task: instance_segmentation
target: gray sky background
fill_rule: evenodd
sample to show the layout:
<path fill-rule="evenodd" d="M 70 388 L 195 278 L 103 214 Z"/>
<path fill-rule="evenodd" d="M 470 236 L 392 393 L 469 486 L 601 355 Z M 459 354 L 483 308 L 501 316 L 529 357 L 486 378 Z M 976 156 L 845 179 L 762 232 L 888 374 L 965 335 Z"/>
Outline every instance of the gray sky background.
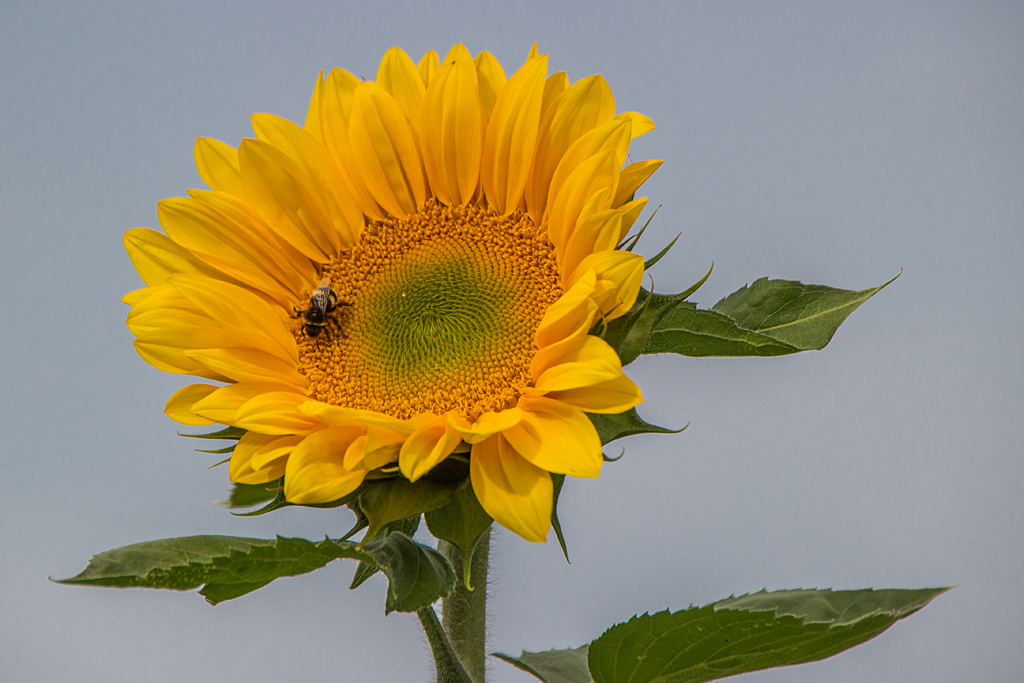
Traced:
<path fill-rule="evenodd" d="M 658 291 L 680 291 L 717 265 L 695 300 L 705 306 L 762 275 L 861 290 L 903 276 L 849 318 L 826 350 L 775 359 L 643 358 L 629 369 L 649 400 L 640 412 L 652 422 L 692 426 L 680 436 L 629 439 L 625 456 L 594 481 L 570 481 L 559 507 L 574 564 L 566 565 L 556 544 L 532 545 L 507 532 L 497 538 L 490 648 L 509 652 L 581 645 L 637 612 L 681 608 L 763 588 L 960 586 L 874 641 L 825 662 L 748 676 L 748 681 L 1020 681 L 1024 675 L 1024 443 L 1021 262 L 1024 240 L 1024 7 L 1016 2 L 767 3 L 375 3 L 7 2 L 0 3 L 0 434 L 4 497 L 0 519 L 0 681 L 163 681 L 429 680 L 432 664 L 414 617 L 383 614 L 384 581 L 347 591 L 352 566 L 337 564 L 213 608 L 194 593 L 69 588 L 46 581 L 78 572 L 93 553 L 138 541 L 200 533 L 317 538 L 349 528 L 349 513 L 294 509 L 242 520 L 209 503 L 223 498 L 229 482 L 161 412 L 166 397 L 184 382 L 145 365 L 134 353 L 119 297 L 140 283 L 120 245 L 125 229 L 156 225 L 156 201 L 201 185 L 191 157 L 195 136 L 209 136 L 235 144 L 250 133 L 249 114 L 266 110 L 301 122 L 317 71 L 339 65 L 370 79 L 384 50 L 395 43 L 417 58 L 430 47 L 443 54 L 454 42 L 492 51 L 511 73 L 534 41 L 573 80 L 599 71 L 611 82 L 619 110 L 642 110 L 660 127 L 634 144 L 632 157 L 667 160 L 646 187 L 652 206 L 664 204 L 641 247 L 650 255 L 681 230 L 681 242 L 653 272 Z M 493 682 L 533 680 L 495 660 Z"/>

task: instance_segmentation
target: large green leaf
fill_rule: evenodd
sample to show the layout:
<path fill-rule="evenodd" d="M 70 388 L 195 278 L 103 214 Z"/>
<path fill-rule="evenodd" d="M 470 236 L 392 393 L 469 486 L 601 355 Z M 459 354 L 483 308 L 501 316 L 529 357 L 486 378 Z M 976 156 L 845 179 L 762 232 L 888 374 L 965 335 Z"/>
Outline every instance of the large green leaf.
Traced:
<path fill-rule="evenodd" d="M 698 310 L 694 304 L 682 303 L 673 308 L 660 318 L 651 334 L 643 353 L 675 353 L 692 357 L 715 356 L 777 356 L 808 350 L 819 350 L 827 345 L 841 323 L 860 305 L 890 283 L 860 291 L 842 290 L 819 285 L 807 285 L 794 281 L 762 278 L 724 298 L 709 310 Z"/>
<path fill-rule="evenodd" d="M 610 629 L 590 644 L 588 656 L 590 673 L 597 683 L 700 683 L 752 671 L 825 659 L 874 637 L 900 619 L 913 614 L 949 588 L 909 590 L 863 590 L 841 591 L 802 589 L 759 593 L 723 600 L 700 608 L 641 615 Z"/>
<path fill-rule="evenodd" d="M 137 543 L 95 555 L 82 572 L 58 583 L 123 587 L 141 587 L 186 590 L 206 585 L 202 592 L 212 604 L 223 600 L 224 587 L 231 583 L 230 597 L 236 597 L 268 583 L 276 578 L 306 573 L 319 568 L 339 556 L 333 544 L 323 542 L 316 544 L 306 540 L 290 538 L 260 539 L 223 536 L 192 536 Z"/>
<path fill-rule="evenodd" d="M 587 414 L 597 431 L 603 445 L 620 438 L 645 433 L 679 433 L 683 428 L 676 430 L 669 429 L 650 424 L 641 419 L 634 408 L 619 414 Z"/>
<path fill-rule="evenodd" d="M 436 538 L 444 540 L 458 547 L 463 559 L 463 580 L 466 586 L 472 588 L 473 582 L 470 574 L 473 555 L 483 535 L 491 525 L 493 520 L 480 505 L 468 478 L 461 483 L 450 501 L 442 507 L 426 512 L 424 516 L 428 529 Z"/>
<path fill-rule="evenodd" d="M 741 329 L 733 320 L 722 314 L 707 310 L 698 310 L 693 303 L 682 303 L 663 316 L 649 338 L 643 354 L 672 353 L 692 357 L 719 356 L 776 356 L 798 352 L 800 349 L 765 335 Z"/>
<path fill-rule="evenodd" d="M 819 285 L 806 285 L 796 281 L 760 279 L 726 297 L 713 306 L 712 310 L 727 316 L 743 329 L 757 332 L 800 350 L 820 350 L 826 346 L 839 326 L 855 309 L 893 281 L 895 277 L 880 286 L 858 291 L 842 290 Z"/>
<path fill-rule="evenodd" d="M 57 583 L 119 587 L 141 587 L 187 590 L 203 586 L 200 592 L 212 604 L 235 598 L 262 587 L 277 578 L 307 573 L 323 566 L 334 559 L 347 558 L 374 564 L 384 572 L 390 581 L 386 611 L 415 611 L 447 594 L 454 583 L 454 572 L 443 557 L 433 549 L 414 542 L 400 533 L 391 533 L 386 537 L 359 547 L 355 543 L 325 540 L 318 543 L 296 538 L 259 539 L 222 536 L 196 536 L 166 539 L 134 544 L 95 555 L 81 574 Z"/>
<path fill-rule="evenodd" d="M 551 650 L 543 652 L 522 652 L 520 656 L 515 657 L 501 653 L 493 653 L 493 655 L 534 676 L 545 683 L 593 683 L 588 667 L 588 644 L 574 649 L 560 650 Z"/>

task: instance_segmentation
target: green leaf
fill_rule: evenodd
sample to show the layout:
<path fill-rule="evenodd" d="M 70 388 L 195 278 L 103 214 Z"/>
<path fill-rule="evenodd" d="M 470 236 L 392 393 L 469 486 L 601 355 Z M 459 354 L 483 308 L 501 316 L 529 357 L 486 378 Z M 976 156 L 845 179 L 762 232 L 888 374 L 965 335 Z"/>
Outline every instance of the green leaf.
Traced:
<path fill-rule="evenodd" d="M 448 594 L 454 584 L 454 572 L 441 554 L 396 532 L 361 547 L 349 542 L 326 540 L 316 543 L 297 538 L 258 539 L 223 536 L 196 536 L 166 539 L 135 544 L 97 554 L 80 574 L 56 583 L 116 587 L 138 587 L 187 590 L 203 586 L 200 592 L 212 604 L 235 598 L 260 588 L 277 578 L 308 573 L 335 559 L 346 558 L 376 564 L 390 580 L 386 611 L 415 611 Z"/>
<path fill-rule="evenodd" d="M 552 473 L 551 477 L 553 485 L 553 502 L 551 520 L 551 524 L 554 529 L 558 541 L 562 550 L 567 563 L 571 563 L 568 557 L 567 548 L 563 533 L 558 519 L 557 508 L 559 497 L 567 475 Z"/>
<path fill-rule="evenodd" d="M 57 583 L 125 587 L 141 587 L 187 590 L 206 584 L 202 592 L 212 604 L 249 592 L 277 578 L 305 573 L 321 567 L 338 556 L 332 546 L 324 550 L 323 543 L 315 544 L 303 539 L 277 537 L 273 540 L 219 536 L 191 536 L 138 543 L 101 553 L 95 556 L 80 574 Z M 222 588 L 226 583 L 233 587 L 226 591 Z"/>
<path fill-rule="evenodd" d="M 390 580 L 385 613 L 396 611 L 413 612 L 431 605 L 440 598 L 447 597 L 455 586 L 456 575 L 454 570 L 445 558 L 436 550 L 413 541 L 400 532 L 392 532 L 384 538 L 378 538 L 361 548 Z"/>
<path fill-rule="evenodd" d="M 374 538 L 387 524 L 445 506 L 454 496 L 459 483 L 443 484 L 421 479 L 413 483 L 402 477 L 394 477 L 376 481 L 366 486 L 358 498 L 359 506 L 368 518 L 369 527 L 363 541 Z"/>
<path fill-rule="evenodd" d="M 202 434 L 184 434 L 178 431 L 178 435 L 183 437 L 204 439 L 225 440 L 239 440 L 245 434 L 247 430 L 235 427 L 227 427 L 214 432 Z"/>
<path fill-rule="evenodd" d="M 669 429 L 650 424 L 641 419 L 634 408 L 619 414 L 587 414 L 597 430 L 603 445 L 620 438 L 643 433 L 655 433 L 674 434 L 683 431 L 686 427 L 676 430 Z"/>
<path fill-rule="evenodd" d="M 459 548 L 463 561 L 463 581 L 470 590 L 473 586 L 471 573 L 472 559 L 482 537 L 493 521 L 480 505 L 470 481 L 466 478 L 456 490 L 451 500 L 443 506 L 425 513 L 424 517 L 430 533 L 439 539 L 447 541 Z"/>
<path fill-rule="evenodd" d="M 545 683 L 593 683 L 588 667 L 588 644 L 574 649 L 552 650 L 541 652 L 522 652 L 518 658 L 501 653 L 492 653 L 492 655 L 534 676 Z"/>
<path fill-rule="evenodd" d="M 217 449 L 195 449 L 196 452 L 208 454 L 222 454 L 233 453 L 237 445 L 237 443 L 226 447 Z M 224 464 L 230 461 L 230 458 L 216 464 Z"/>
<path fill-rule="evenodd" d="M 762 278 L 724 298 L 709 310 L 698 310 L 694 304 L 680 304 L 660 317 L 642 353 L 673 353 L 693 357 L 718 356 L 778 356 L 809 350 L 819 350 L 828 344 L 840 324 L 860 305 L 895 279 L 877 287 L 859 291 L 842 290 L 818 285 L 805 285 L 800 282 Z"/>
<path fill-rule="evenodd" d="M 402 533 L 408 537 L 413 538 L 419 526 L 420 520 L 420 515 L 416 515 L 402 520 L 398 520 L 387 525 L 382 531 L 382 537 L 396 531 Z M 360 561 L 349 587 L 351 589 L 355 589 L 380 570 L 375 564 Z M 357 526 L 361 523 L 357 516 Z"/>
<path fill-rule="evenodd" d="M 588 658 L 590 671 L 596 683 L 700 683 L 751 671 L 821 660 L 875 637 L 900 619 L 913 614 L 949 588 L 909 590 L 863 590 L 841 591 L 802 589 L 759 593 L 723 600 L 700 608 L 638 616 L 609 630 L 590 644 Z"/>
<path fill-rule="evenodd" d="M 883 285 L 859 291 L 841 290 L 819 285 L 805 285 L 797 281 L 760 279 L 726 297 L 713 306 L 712 310 L 727 316 L 743 329 L 759 333 L 800 350 L 820 350 L 826 346 L 839 326 L 855 309 L 893 281 L 895 277 Z"/>
<path fill-rule="evenodd" d="M 216 502 L 219 506 L 231 509 L 251 507 L 272 500 L 276 498 L 283 483 L 282 478 L 265 484 L 250 485 L 237 483 L 233 483 L 227 500 Z"/>
<path fill-rule="evenodd" d="M 653 257 L 644 262 L 644 268 L 645 271 L 649 270 L 663 258 L 674 245 L 682 234 L 680 232 L 672 241 L 657 254 Z"/>
<path fill-rule="evenodd" d="M 694 304 L 685 303 L 669 311 L 658 323 L 652 333 L 643 354 L 674 353 L 691 357 L 722 356 L 775 356 L 793 353 L 802 350 L 765 335 L 741 329 L 727 316 L 708 310 L 698 310 Z"/>

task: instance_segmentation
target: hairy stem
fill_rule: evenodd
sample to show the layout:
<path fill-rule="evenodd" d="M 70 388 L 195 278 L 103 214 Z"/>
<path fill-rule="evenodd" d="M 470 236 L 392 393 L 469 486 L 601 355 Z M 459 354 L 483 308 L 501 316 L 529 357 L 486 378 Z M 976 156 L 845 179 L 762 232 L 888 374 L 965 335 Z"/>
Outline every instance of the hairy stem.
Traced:
<path fill-rule="evenodd" d="M 442 623 L 451 646 L 473 683 L 484 683 L 486 672 L 486 654 L 485 650 L 487 582 L 490 536 L 491 530 L 487 529 L 477 543 L 472 553 L 470 577 L 473 589 L 469 589 L 463 581 L 463 555 L 458 547 L 445 541 L 439 541 L 438 548 L 454 567 L 459 577 L 450 596 L 442 600 Z"/>
<path fill-rule="evenodd" d="M 431 647 L 436 667 L 437 683 L 472 683 L 471 679 L 456 656 L 432 607 L 427 607 L 417 611 L 417 615 L 426 634 Z"/>

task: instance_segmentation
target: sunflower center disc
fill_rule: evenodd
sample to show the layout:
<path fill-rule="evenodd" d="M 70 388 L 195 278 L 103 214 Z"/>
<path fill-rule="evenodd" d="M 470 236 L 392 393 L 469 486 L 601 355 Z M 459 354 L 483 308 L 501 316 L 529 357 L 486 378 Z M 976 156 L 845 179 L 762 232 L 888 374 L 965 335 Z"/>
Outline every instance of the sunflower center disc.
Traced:
<path fill-rule="evenodd" d="M 454 409 L 470 417 L 512 406 L 531 378 L 530 363 L 537 350 L 533 336 L 546 310 L 562 294 L 554 252 L 530 218 L 517 212 L 506 218 L 476 207 L 446 207 L 430 200 L 421 212 L 404 220 L 395 219 L 369 224 L 357 246 L 323 268 L 341 302 L 323 333 L 311 338 L 296 326 L 301 371 L 311 382 L 311 397 L 331 404 L 372 410 L 405 419 L 426 411 L 440 415 Z"/>

